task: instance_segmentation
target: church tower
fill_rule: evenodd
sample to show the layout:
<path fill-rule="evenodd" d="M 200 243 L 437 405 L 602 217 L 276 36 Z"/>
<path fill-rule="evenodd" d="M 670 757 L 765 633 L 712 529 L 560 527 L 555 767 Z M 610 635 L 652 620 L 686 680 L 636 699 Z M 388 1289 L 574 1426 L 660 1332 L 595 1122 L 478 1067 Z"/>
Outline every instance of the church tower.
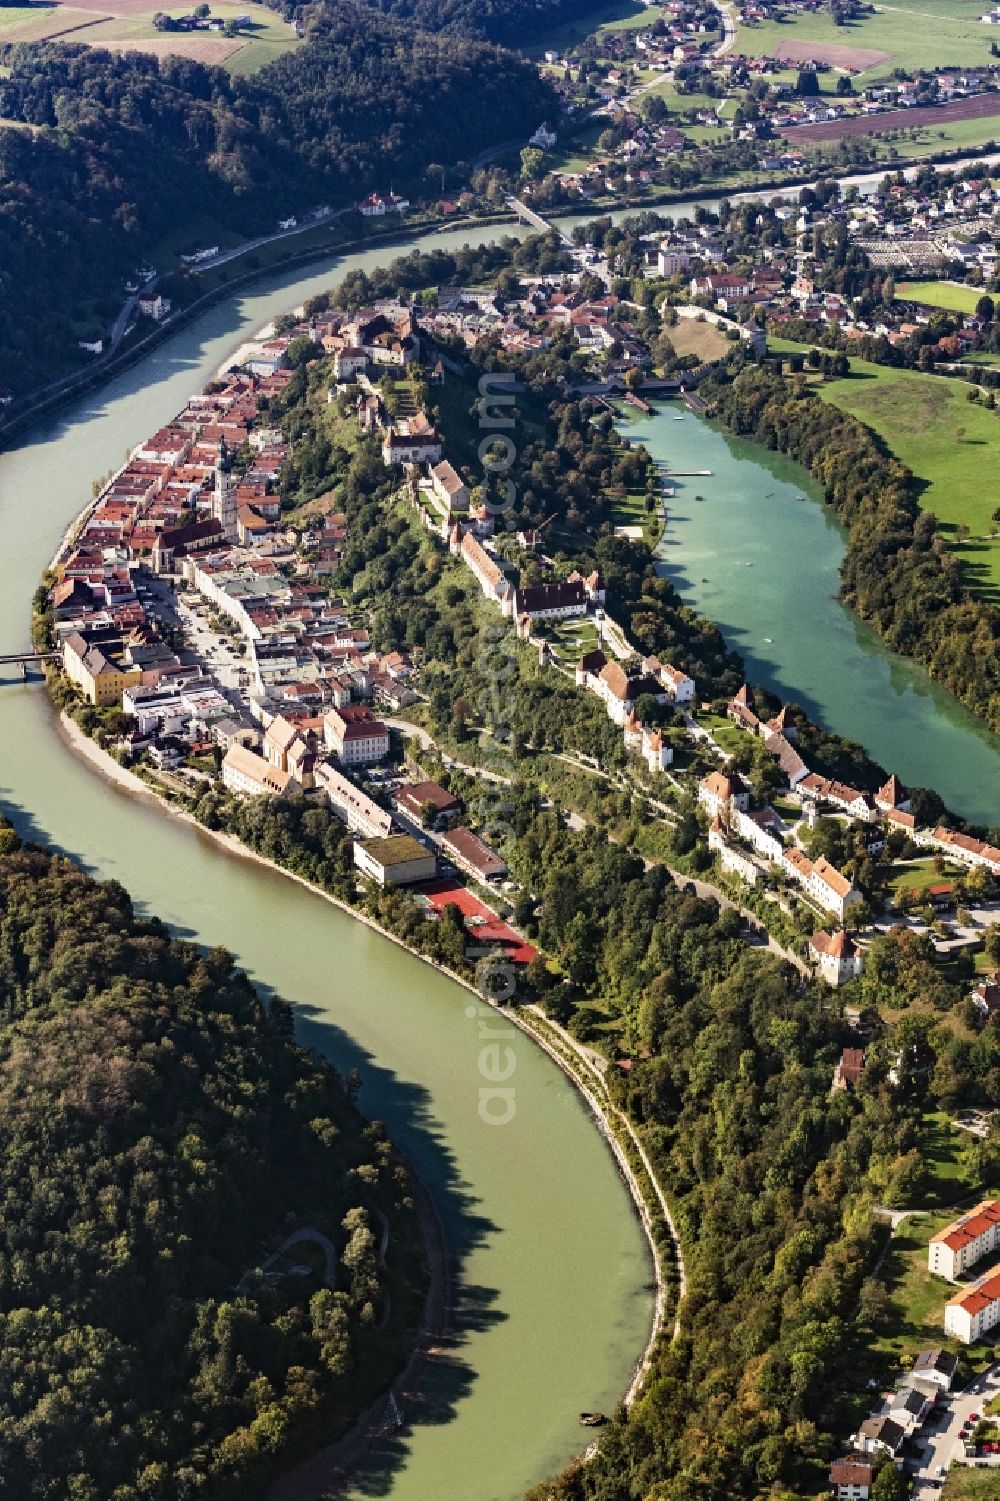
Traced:
<path fill-rule="evenodd" d="M 235 493 L 235 483 L 232 471 L 232 458 L 223 438 L 216 468 L 212 515 L 220 522 L 226 541 L 236 542 L 238 538 L 237 519 L 237 505 Z"/>

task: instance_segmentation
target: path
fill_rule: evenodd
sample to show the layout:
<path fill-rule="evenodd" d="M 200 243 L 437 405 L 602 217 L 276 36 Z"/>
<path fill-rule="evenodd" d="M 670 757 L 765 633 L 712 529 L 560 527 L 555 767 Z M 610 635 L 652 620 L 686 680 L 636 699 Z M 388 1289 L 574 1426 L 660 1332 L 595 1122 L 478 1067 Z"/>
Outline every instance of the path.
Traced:
<path fill-rule="evenodd" d="M 324 1252 L 324 1285 L 332 1289 L 336 1284 L 337 1251 L 330 1238 L 322 1232 L 311 1226 L 304 1226 L 291 1233 L 272 1255 L 267 1258 L 260 1266 L 261 1273 L 266 1273 L 270 1267 L 279 1261 L 293 1245 L 309 1242 L 318 1244 Z"/>
<path fill-rule="evenodd" d="M 446 769 L 456 769 L 475 778 L 503 786 L 512 786 L 514 778 L 463 762 L 441 751 L 428 731 L 421 726 L 399 719 L 384 717 L 382 723 L 406 737 L 417 739 L 422 749 L 439 754 Z"/>

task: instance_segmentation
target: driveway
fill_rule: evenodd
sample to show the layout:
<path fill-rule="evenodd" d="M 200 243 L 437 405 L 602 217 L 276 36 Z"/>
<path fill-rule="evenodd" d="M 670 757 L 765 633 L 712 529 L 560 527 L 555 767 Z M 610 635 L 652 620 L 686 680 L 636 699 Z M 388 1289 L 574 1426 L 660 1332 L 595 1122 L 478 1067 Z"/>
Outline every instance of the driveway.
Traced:
<path fill-rule="evenodd" d="M 964 1447 L 959 1438 L 963 1424 L 973 1411 L 983 1416 L 986 1404 L 1000 1395 L 1000 1361 L 996 1361 L 986 1374 L 972 1382 L 969 1388 L 948 1397 L 933 1421 L 925 1426 L 918 1441 L 924 1446 L 920 1461 L 907 1461 L 907 1469 L 913 1478 L 912 1496 L 917 1501 L 928 1501 L 939 1494 L 942 1478 L 935 1473 L 939 1466 L 946 1472 L 953 1461 L 964 1460 Z M 1000 1494 L 1000 1456 L 992 1456 L 988 1463 L 997 1471 L 997 1493 Z M 985 1467 L 981 1460 L 978 1467 Z"/>

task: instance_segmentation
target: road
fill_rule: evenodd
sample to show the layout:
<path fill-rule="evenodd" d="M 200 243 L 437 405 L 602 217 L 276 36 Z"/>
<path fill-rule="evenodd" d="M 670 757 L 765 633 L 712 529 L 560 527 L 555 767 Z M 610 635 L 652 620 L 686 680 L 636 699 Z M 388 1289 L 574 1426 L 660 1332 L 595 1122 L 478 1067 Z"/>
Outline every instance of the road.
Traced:
<path fill-rule="evenodd" d="M 985 1375 L 976 1379 L 965 1390 L 951 1394 L 941 1406 L 941 1413 L 923 1428 L 920 1442 L 923 1450 L 920 1461 L 907 1461 L 907 1470 L 913 1477 L 912 1501 L 927 1501 L 939 1495 L 941 1482 L 938 1469 L 946 1472 L 952 1461 L 964 1459 L 964 1447 L 960 1439 L 962 1425 L 974 1412 L 982 1416 L 987 1403 L 1000 1396 L 1000 1362 L 996 1362 Z M 997 1474 L 996 1494 L 1000 1495 L 1000 1456 L 994 1456 L 988 1461 L 979 1461 L 979 1467 L 990 1466 Z"/>

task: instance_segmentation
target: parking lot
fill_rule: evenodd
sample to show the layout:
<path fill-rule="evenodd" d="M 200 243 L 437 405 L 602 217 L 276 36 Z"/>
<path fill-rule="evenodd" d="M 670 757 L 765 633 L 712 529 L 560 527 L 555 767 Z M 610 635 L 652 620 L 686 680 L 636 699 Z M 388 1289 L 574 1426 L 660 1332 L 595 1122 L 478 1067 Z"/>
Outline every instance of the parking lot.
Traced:
<path fill-rule="evenodd" d="M 144 575 L 140 580 L 140 596 L 156 624 L 177 631 L 177 653 L 183 662 L 198 663 L 210 676 L 216 687 L 236 705 L 241 686 L 245 692 L 246 662 L 237 649 L 242 643 L 240 639 L 219 633 L 209 623 L 209 607 L 198 595 L 188 591 L 173 592 L 167 579 Z"/>

